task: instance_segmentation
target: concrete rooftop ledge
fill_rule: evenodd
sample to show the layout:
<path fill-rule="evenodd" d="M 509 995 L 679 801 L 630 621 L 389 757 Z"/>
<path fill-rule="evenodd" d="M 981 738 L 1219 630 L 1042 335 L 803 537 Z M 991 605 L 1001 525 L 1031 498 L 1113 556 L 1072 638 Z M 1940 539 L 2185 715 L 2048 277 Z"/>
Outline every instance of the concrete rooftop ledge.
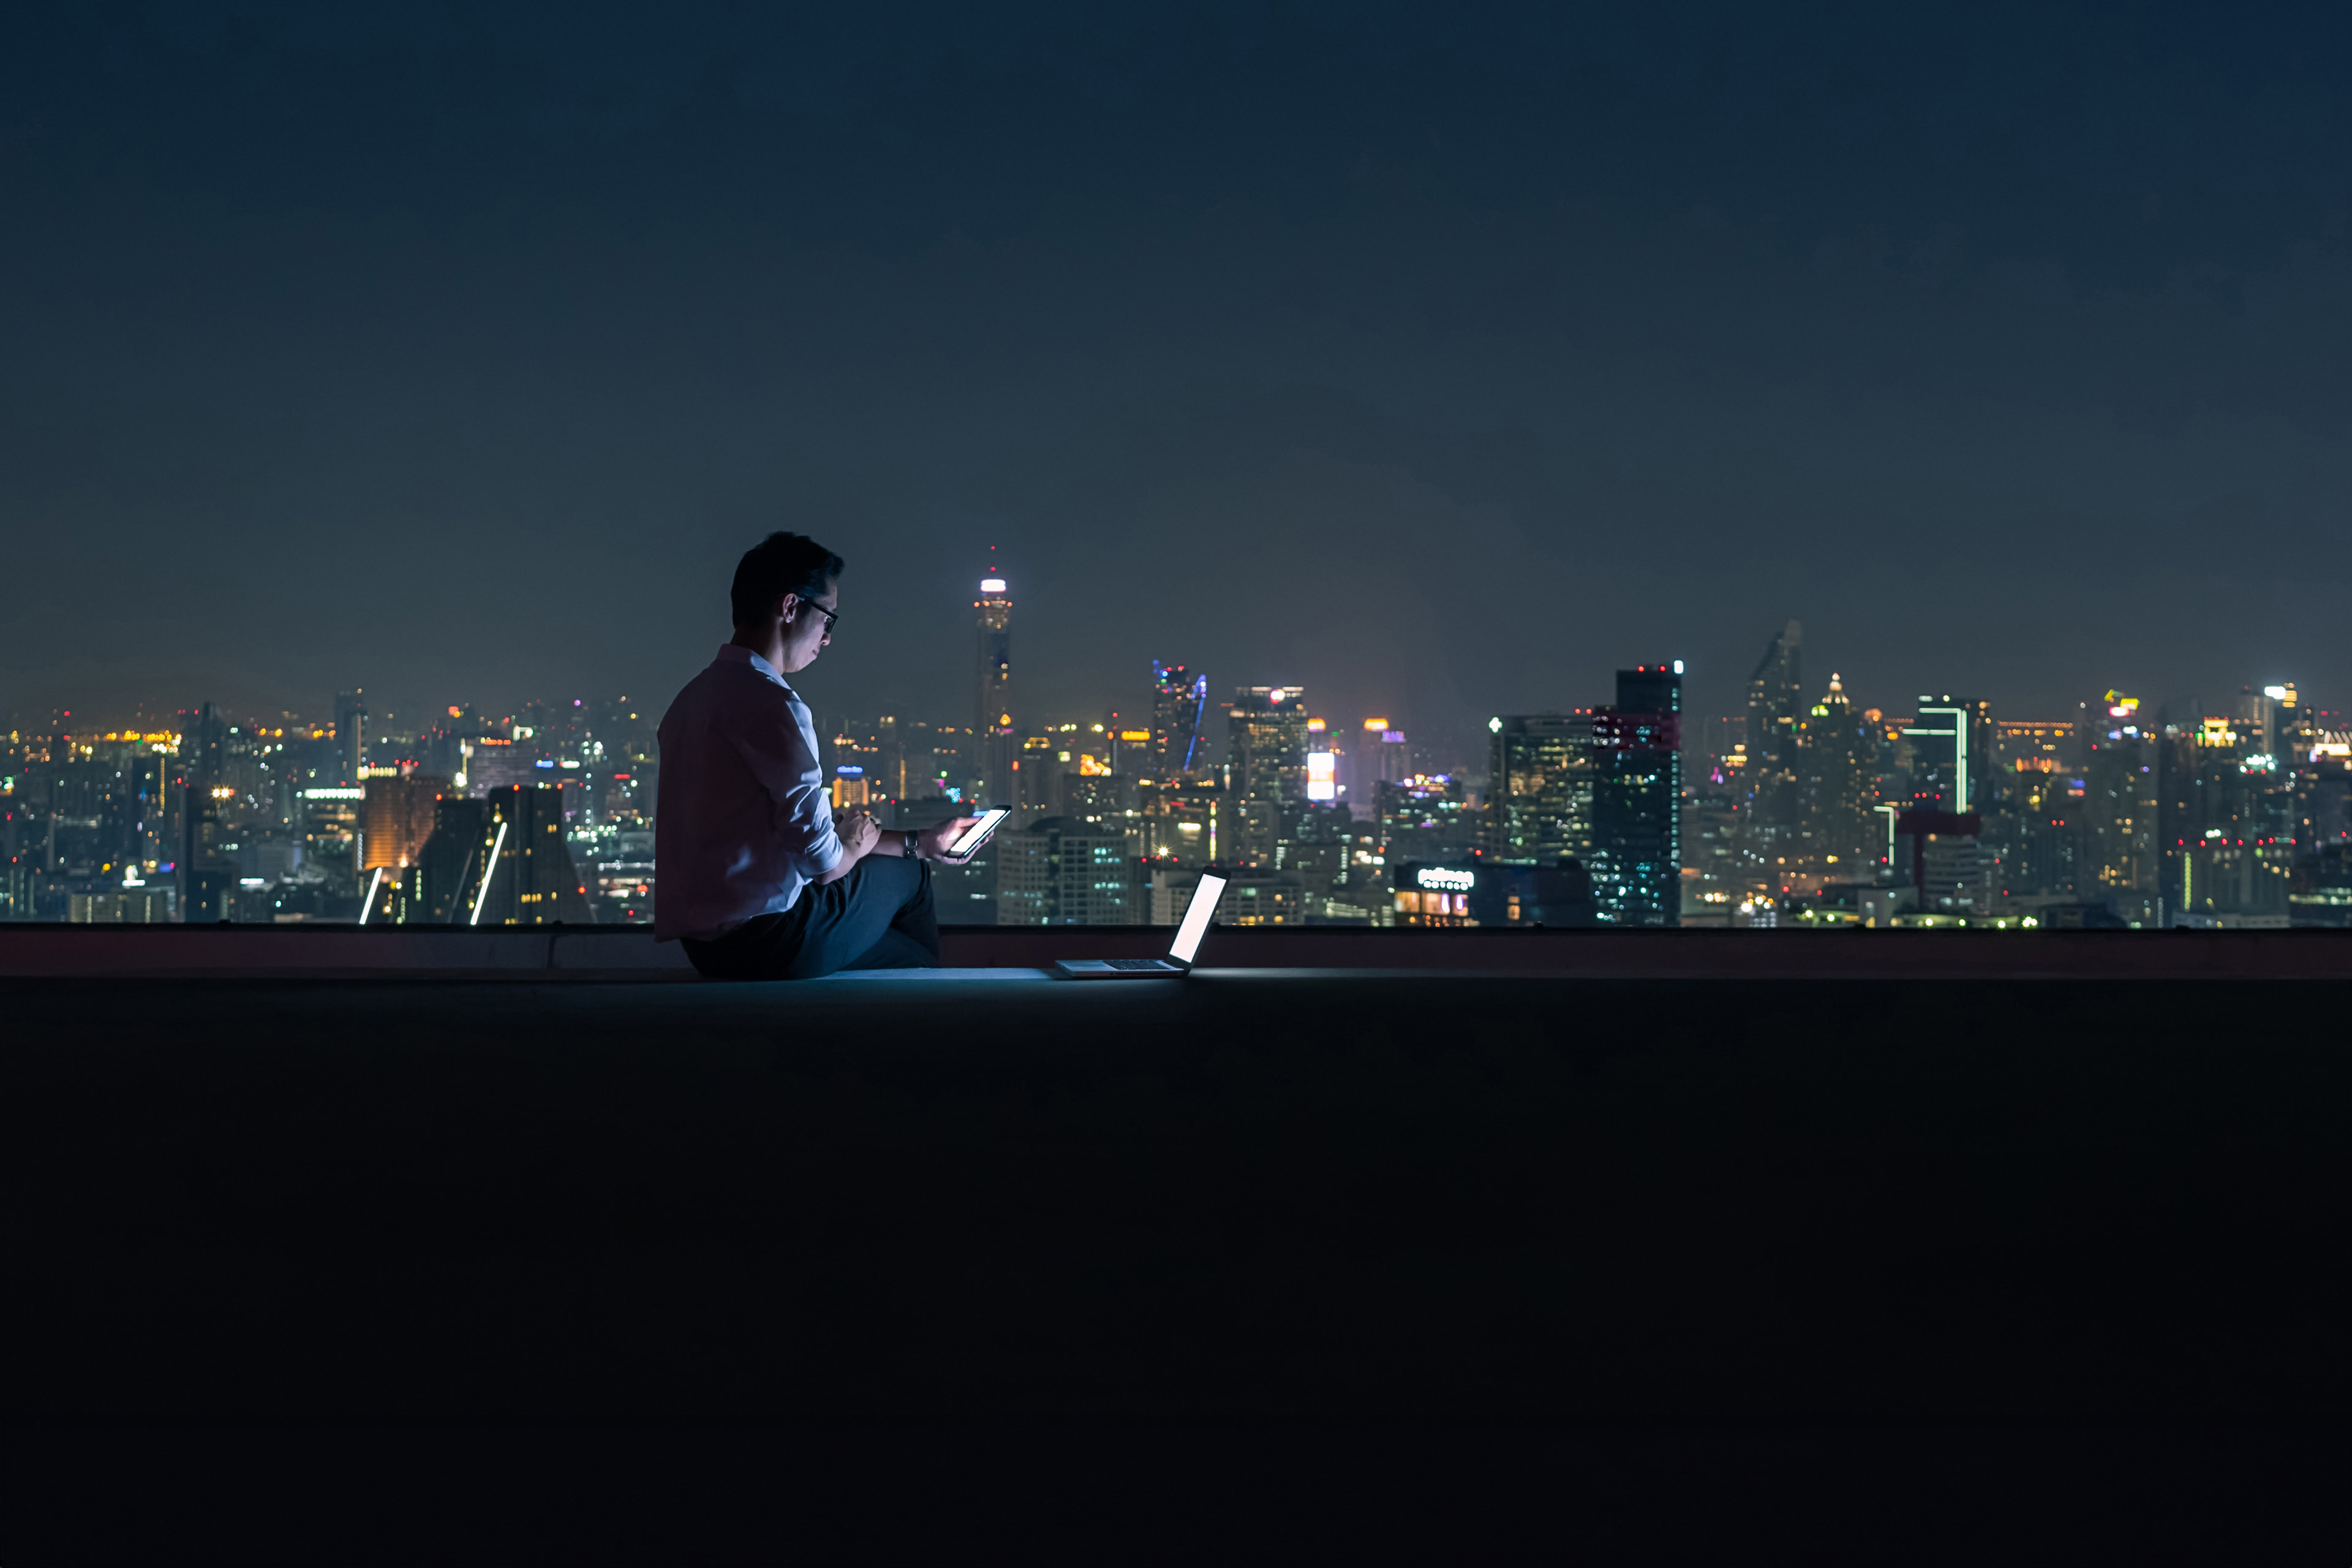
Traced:
<path fill-rule="evenodd" d="M 2318 931 L 1982 932 L 1948 931 L 1402 930 L 1310 927 L 1213 930 L 1202 949 L 1202 967 L 1232 970 L 1325 970 L 1507 974 L 1594 978 L 2352 978 L 2352 931 Z M 646 928 L 569 927 L 483 930 L 459 927 L 187 926 L 0 924 L 0 978 L 264 976 L 696 980 L 678 945 L 656 943 Z M 1144 957 L 1164 952 L 1170 934 L 1164 928 L 950 928 L 943 931 L 943 960 L 950 969 L 1036 971 L 1060 957 Z"/>

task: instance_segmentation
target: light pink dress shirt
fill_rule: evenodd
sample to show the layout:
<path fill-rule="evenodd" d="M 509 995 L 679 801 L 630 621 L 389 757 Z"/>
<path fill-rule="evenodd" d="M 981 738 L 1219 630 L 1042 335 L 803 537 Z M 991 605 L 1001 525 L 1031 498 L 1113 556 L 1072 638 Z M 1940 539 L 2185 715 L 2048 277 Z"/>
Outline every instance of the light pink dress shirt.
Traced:
<path fill-rule="evenodd" d="M 656 939 L 717 936 L 755 916 L 791 910 L 807 883 L 830 872 L 842 858 L 809 710 L 771 664 L 747 648 L 730 643 L 675 699 L 660 723 L 656 854 Z"/>

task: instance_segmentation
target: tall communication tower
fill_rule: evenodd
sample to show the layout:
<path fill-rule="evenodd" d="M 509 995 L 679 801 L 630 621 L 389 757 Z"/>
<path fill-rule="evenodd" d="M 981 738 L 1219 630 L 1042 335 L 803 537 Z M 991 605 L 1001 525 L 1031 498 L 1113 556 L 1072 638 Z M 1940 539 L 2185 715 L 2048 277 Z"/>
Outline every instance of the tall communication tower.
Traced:
<path fill-rule="evenodd" d="M 981 579 L 975 602 L 977 643 L 976 698 L 973 731 L 977 767 L 984 795 L 982 805 L 1012 804 L 1014 798 L 1013 766 L 1017 751 L 1010 626 L 1012 607 L 1008 582 L 998 571 L 992 554 L 988 573 Z"/>

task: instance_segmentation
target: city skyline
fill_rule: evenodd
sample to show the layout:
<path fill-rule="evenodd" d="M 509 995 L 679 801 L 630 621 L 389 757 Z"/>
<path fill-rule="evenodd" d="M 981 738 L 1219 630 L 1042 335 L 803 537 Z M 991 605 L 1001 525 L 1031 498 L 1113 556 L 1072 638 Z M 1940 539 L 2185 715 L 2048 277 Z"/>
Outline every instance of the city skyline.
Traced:
<path fill-rule="evenodd" d="M 2352 733 L 2293 681 L 2244 689 L 2221 710 L 2175 714 L 2115 688 L 2063 718 L 2009 714 L 1978 694 L 1925 693 L 1893 713 L 1856 697 L 1840 672 L 1808 676 L 1804 625 L 1788 620 L 1762 648 L 1738 713 L 1693 714 L 1682 659 L 1617 667 L 1612 702 L 1487 717 L 1483 759 L 1413 738 L 1393 713 L 1343 720 L 1303 685 L 1236 685 L 1221 700 L 1206 669 L 1155 658 L 1147 699 L 1089 721 L 1034 710 L 1016 587 L 993 557 L 971 602 L 971 699 L 962 721 L 820 713 L 820 758 L 835 805 L 915 827 L 988 804 L 1013 812 L 1005 830 L 971 863 L 939 868 L 941 906 L 956 923 L 1165 924 L 1210 868 L 1227 877 L 1218 917 L 1229 924 L 1855 924 L 2118 925 L 2342 923 L 2352 906 Z M 0 918 L 104 921 L 341 921 L 466 925 L 644 922 L 661 896 L 652 816 L 663 773 L 655 704 L 619 697 L 536 701 L 504 715 L 453 703 L 408 728 L 356 686 L 332 693 L 331 721 L 238 721 L 212 704 L 173 714 L 171 731 L 106 731 L 63 713 L 0 744 Z"/>

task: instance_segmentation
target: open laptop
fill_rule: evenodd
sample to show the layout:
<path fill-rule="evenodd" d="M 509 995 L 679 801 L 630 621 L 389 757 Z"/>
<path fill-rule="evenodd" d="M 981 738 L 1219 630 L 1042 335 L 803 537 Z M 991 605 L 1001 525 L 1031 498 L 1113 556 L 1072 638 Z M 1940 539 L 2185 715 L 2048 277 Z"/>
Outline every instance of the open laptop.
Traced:
<path fill-rule="evenodd" d="M 1086 980 L 1181 976 L 1191 971 L 1195 955 L 1228 879 L 1222 876 L 1204 872 L 1199 881 L 1165 958 L 1095 960 L 1071 959 L 1055 961 L 1051 970 L 1066 978 Z"/>

